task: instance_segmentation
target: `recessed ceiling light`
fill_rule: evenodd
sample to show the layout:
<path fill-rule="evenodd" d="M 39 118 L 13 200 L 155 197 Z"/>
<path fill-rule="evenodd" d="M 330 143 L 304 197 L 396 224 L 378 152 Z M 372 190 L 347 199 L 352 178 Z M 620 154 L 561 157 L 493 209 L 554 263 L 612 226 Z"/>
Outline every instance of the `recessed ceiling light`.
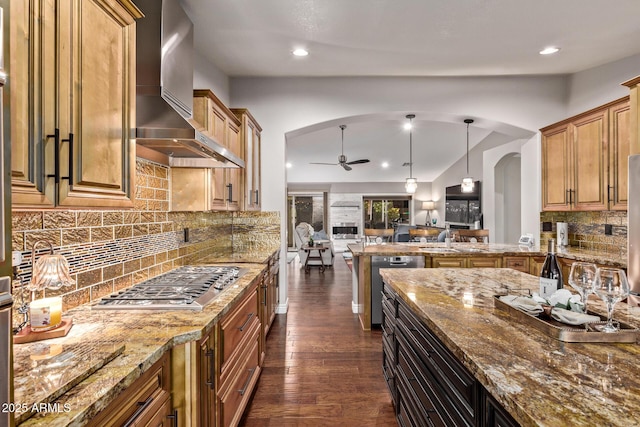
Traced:
<path fill-rule="evenodd" d="M 286 168 L 291 168 L 292 166 L 293 165 L 289 162 L 288 162 L 285 164 Z"/>
<path fill-rule="evenodd" d="M 547 47 L 545 48 L 539 52 L 542 55 L 547 55 L 557 53 L 560 49 L 561 48 L 553 47 Z"/>
<path fill-rule="evenodd" d="M 386 162 L 384 162 L 380 165 L 384 168 L 388 168 L 389 167 L 389 163 L 385 161 Z"/>
<path fill-rule="evenodd" d="M 308 55 L 309 53 L 306 49 L 300 48 L 296 48 L 298 49 L 293 50 L 292 54 L 295 56 L 303 57 Z"/>

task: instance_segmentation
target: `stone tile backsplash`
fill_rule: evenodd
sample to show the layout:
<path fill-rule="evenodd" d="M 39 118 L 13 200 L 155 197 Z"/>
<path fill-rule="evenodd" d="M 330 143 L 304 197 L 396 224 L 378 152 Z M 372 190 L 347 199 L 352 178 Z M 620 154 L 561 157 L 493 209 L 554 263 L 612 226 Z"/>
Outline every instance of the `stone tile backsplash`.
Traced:
<path fill-rule="evenodd" d="M 69 262 L 71 275 L 76 281 L 75 286 L 57 291 L 45 290 L 46 296 L 63 295 L 63 311 L 99 299 L 109 294 L 212 254 L 229 254 L 235 251 L 269 246 L 280 239 L 280 220 L 278 212 L 169 212 L 169 168 L 138 158 L 136 172 L 136 197 L 133 210 L 67 210 L 13 211 L 12 216 L 12 250 L 22 252 L 23 260 L 19 267 L 19 278 L 14 287 L 28 283 L 31 277 L 31 249 L 37 240 L 46 240 L 52 244 L 55 252 L 64 255 Z M 35 257 L 49 251 L 41 245 Z M 185 242 L 185 228 L 189 229 L 189 241 Z M 13 289 L 19 302 L 21 289 Z"/>
<path fill-rule="evenodd" d="M 569 238 L 569 246 L 585 249 L 594 250 L 626 256 L 627 250 L 627 211 L 586 211 L 584 212 L 541 212 L 540 217 L 542 231 L 542 223 L 550 222 L 552 226 L 552 232 L 541 232 L 540 240 L 541 248 L 546 250 L 548 240 L 556 237 L 556 222 L 568 222 Z M 612 235 L 605 235 L 605 225 L 611 225 Z"/>

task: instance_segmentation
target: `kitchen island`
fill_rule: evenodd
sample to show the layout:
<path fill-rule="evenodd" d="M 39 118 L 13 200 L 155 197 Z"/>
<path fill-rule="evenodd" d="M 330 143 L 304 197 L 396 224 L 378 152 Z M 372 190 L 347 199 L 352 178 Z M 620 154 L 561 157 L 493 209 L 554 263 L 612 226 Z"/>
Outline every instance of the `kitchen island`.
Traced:
<path fill-rule="evenodd" d="M 381 269 L 381 275 L 397 303 L 398 318 L 390 334 L 401 335 L 398 352 L 394 363 L 397 369 L 389 388 L 400 390 L 393 401 L 401 406 L 401 417 L 416 415 L 415 406 L 405 404 L 406 397 L 410 395 L 399 371 L 406 368 L 404 352 L 423 351 L 430 354 L 427 360 L 437 360 L 437 354 L 427 348 L 421 349 L 410 339 L 405 339 L 416 327 L 403 325 L 403 317 L 419 319 L 418 329 L 423 328 L 453 360 L 449 366 L 460 365 L 463 372 L 451 377 L 452 389 L 463 392 L 446 394 L 438 386 L 434 386 L 433 400 L 453 395 L 466 402 L 456 416 L 469 420 L 480 419 L 480 425 L 495 425 L 497 419 L 503 425 L 542 426 L 640 426 L 640 344 L 564 343 L 513 320 L 494 307 L 493 295 L 510 293 L 514 289 L 538 289 L 537 277 L 509 269 Z M 635 327 L 640 327 L 640 309 L 619 302 L 616 307 L 614 318 Z M 606 312 L 603 303 L 591 296 L 589 309 L 602 314 Z M 442 400 L 447 404 L 454 400 L 449 398 Z M 436 417 L 431 411 L 426 417 Z"/>
<path fill-rule="evenodd" d="M 253 314 L 258 307 L 257 301 L 262 298 L 258 288 L 273 266 L 268 261 L 277 259 L 277 253 L 271 249 L 263 252 L 202 260 L 201 264 L 243 260 L 242 268 L 247 272 L 200 311 L 184 310 L 97 310 L 91 305 L 80 306 L 63 315 L 73 319 L 73 326 L 67 336 L 38 342 L 14 345 L 16 424 L 23 426 L 82 426 L 87 424 L 162 359 L 169 361 L 164 368 L 173 371 L 169 384 L 161 384 L 171 390 L 171 406 L 180 426 L 197 422 L 196 406 L 205 404 L 198 403 L 196 395 L 189 395 L 189 387 L 197 387 L 196 383 L 189 386 L 188 374 L 198 373 L 195 360 L 188 361 L 185 357 L 197 357 L 198 346 L 208 338 L 220 335 L 212 332 L 233 307 L 248 301 L 256 306 L 251 309 Z M 86 375 L 87 363 L 78 363 L 78 349 L 99 348 L 103 358 L 111 349 L 118 351 L 114 358 L 89 375 Z M 52 365 L 29 372 L 29 364 L 19 363 L 29 360 L 33 368 L 46 361 L 48 353 L 62 362 L 59 367 Z M 247 341 L 259 346 L 257 338 L 260 322 L 250 315 L 253 338 Z M 259 375 L 259 365 L 247 385 L 253 388 Z M 57 398 L 59 388 L 70 382 L 74 385 Z M 42 395 L 55 395 L 55 399 L 33 400 Z M 89 359 L 99 358 L 90 351 L 83 356 Z M 226 354 L 215 360 L 221 365 Z M 247 264 L 247 260 L 265 262 Z M 98 359 L 88 365 L 101 364 Z M 213 345 L 223 345 L 216 341 Z M 210 339 L 208 345 L 216 340 Z"/>
<path fill-rule="evenodd" d="M 411 243 L 367 245 L 361 243 L 348 245 L 348 249 L 353 255 L 353 311 L 358 313 L 361 325 L 364 330 L 370 330 L 372 323 L 372 257 L 395 257 L 399 256 L 424 257 L 425 268 L 459 267 L 464 268 L 484 267 L 489 268 L 510 268 L 537 276 L 544 261 L 546 253 L 535 247 L 507 244 L 462 243 L 454 242 L 449 249 L 442 243 Z M 618 268 L 626 268 L 626 255 L 621 257 L 619 253 L 607 253 L 571 247 L 558 250 L 557 255 L 564 273 L 565 282 L 566 282 L 572 261 L 585 261 Z"/>

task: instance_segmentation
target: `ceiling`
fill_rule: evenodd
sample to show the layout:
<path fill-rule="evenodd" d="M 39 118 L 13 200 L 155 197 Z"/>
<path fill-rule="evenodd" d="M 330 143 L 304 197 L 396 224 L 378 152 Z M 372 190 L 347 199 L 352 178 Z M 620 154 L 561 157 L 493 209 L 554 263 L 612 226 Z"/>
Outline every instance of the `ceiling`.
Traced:
<path fill-rule="evenodd" d="M 456 0 L 180 0 L 194 23 L 196 50 L 229 77 L 250 76 L 457 76 L 570 74 L 640 53 L 640 0 Z M 367 157 L 372 163 L 354 166 L 350 173 L 337 166 L 308 166 L 309 161 L 334 162 L 340 153 L 340 120 L 320 124 L 311 132 L 301 133 L 287 148 L 287 159 L 296 166 L 305 165 L 305 174 L 296 175 L 295 166 L 288 171 L 289 182 L 334 182 L 403 181 L 408 175 L 408 169 L 380 169 L 379 164 L 385 160 L 398 164 L 408 161 L 408 135 L 401 127 L 402 117 L 369 116 L 364 120 L 345 120 L 345 152 L 349 161 Z M 420 155 L 422 165 L 414 164 L 422 180 L 431 180 L 465 154 L 466 128 L 460 117 L 459 124 L 416 120 L 415 137 L 429 156 Z M 475 123 L 469 140 L 471 146 L 495 129 Z M 559 54 L 544 56 L 537 53 L 548 45 L 561 47 Z M 309 56 L 301 58 L 292 56 L 291 51 L 299 46 L 309 49 Z M 401 150 L 389 150 L 389 141 L 406 141 Z M 459 147 L 443 144 L 438 141 L 460 141 Z"/>

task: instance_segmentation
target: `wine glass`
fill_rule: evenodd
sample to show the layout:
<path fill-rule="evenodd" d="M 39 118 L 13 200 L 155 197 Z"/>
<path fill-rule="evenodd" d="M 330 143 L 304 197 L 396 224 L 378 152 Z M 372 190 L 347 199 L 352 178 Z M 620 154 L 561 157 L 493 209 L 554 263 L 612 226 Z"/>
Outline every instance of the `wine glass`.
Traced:
<path fill-rule="evenodd" d="M 584 307 L 584 313 L 587 313 L 587 301 L 588 295 L 592 292 L 597 269 L 596 264 L 584 262 L 574 262 L 572 265 L 569 276 L 569 284 L 580 294 Z"/>
<path fill-rule="evenodd" d="M 597 268 L 594 284 L 594 292 L 606 303 L 607 309 L 607 323 L 600 330 L 603 332 L 617 332 L 619 328 L 612 322 L 612 317 L 614 305 L 629 295 L 629 286 L 625 272 L 621 269 L 609 268 Z"/>

